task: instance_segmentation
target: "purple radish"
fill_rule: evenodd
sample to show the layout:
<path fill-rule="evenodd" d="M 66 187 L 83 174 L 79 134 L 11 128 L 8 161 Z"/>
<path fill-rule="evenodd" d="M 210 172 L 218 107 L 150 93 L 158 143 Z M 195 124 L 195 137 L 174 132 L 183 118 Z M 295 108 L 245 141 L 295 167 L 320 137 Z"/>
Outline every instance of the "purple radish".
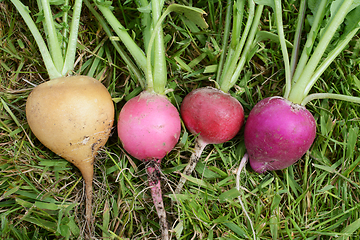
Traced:
<path fill-rule="evenodd" d="M 181 105 L 181 115 L 185 125 L 191 133 L 197 136 L 194 152 L 191 157 L 189 162 L 184 171 L 184 175 L 190 175 L 194 169 L 200 157 L 203 150 L 207 144 L 216 144 L 223 143 L 230 140 L 239 132 L 244 121 L 244 111 L 242 105 L 233 97 L 229 94 L 217 89 L 210 87 L 206 87 L 193 90 L 184 99 Z M 184 185 L 186 179 L 182 177 L 174 193 L 179 193 Z"/>
<path fill-rule="evenodd" d="M 291 63 L 288 55 L 282 19 L 281 0 L 275 0 L 273 5 L 276 17 L 276 23 L 285 66 L 285 87 L 284 98 L 278 97 L 267 98 L 257 103 L 250 113 L 245 128 L 245 145 L 248 152 L 250 165 L 258 173 L 274 170 L 280 170 L 288 167 L 300 159 L 312 145 L 316 135 L 316 123 L 314 117 L 305 107 L 307 103 L 315 99 L 322 99 L 329 98 L 354 102 L 360 102 L 360 98 L 334 93 L 310 93 L 311 89 L 326 69 L 348 44 L 360 28 L 357 26 L 342 33 L 337 31 L 340 25 L 353 18 L 352 1 L 344 1 L 340 4 L 333 2 L 331 8 L 338 8 L 337 12 L 330 12 L 327 1 L 320 2 L 310 32 L 298 60 L 296 56 L 300 51 L 300 41 L 294 40 Z M 302 36 L 303 23 L 307 17 L 305 13 L 307 9 L 305 4 L 298 16 L 298 25 L 295 35 Z M 335 36 L 340 40 L 335 47 L 331 43 Z M 337 21 L 326 20 L 326 25 L 323 21 L 328 16 Z M 330 50 L 327 46 L 332 46 Z"/>
<path fill-rule="evenodd" d="M 303 106 L 291 102 L 281 97 L 271 97 L 264 99 L 257 103 L 250 113 L 246 123 L 244 135 L 245 143 L 249 156 L 249 162 L 254 171 L 261 173 L 267 171 L 284 169 L 293 164 L 305 154 L 312 144 L 315 138 L 316 132 L 316 123 L 314 118 L 310 112 Z"/>
<path fill-rule="evenodd" d="M 147 163 L 146 167 L 152 196 L 160 221 L 160 225 L 162 232 L 162 239 L 169 239 L 168 232 L 168 228 L 166 218 L 166 213 L 163 202 L 160 183 L 160 179 L 161 175 L 160 168 L 161 159 L 174 148 L 179 138 L 181 130 L 180 117 L 178 111 L 171 103 L 166 96 L 146 91 L 143 91 L 142 93 L 128 101 L 121 110 L 118 121 L 118 135 L 122 143 L 125 150 L 131 155 L 138 159 Z"/>

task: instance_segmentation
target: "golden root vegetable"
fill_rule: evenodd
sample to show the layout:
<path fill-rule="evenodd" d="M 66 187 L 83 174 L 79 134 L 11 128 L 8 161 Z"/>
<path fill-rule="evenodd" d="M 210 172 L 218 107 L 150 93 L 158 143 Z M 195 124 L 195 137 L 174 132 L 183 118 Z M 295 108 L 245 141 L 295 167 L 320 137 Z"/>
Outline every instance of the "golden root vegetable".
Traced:
<path fill-rule="evenodd" d="M 86 189 L 86 218 L 90 230 L 91 216 L 92 186 L 93 174 L 93 166 L 95 157 L 99 149 L 104 146 L 110 135 L 114 120 L 114 106 L 110 95 L 105 86 L 95 79 L 87 76 L 74 76 L 54 79 L 39 85 L 31 92 L 27 100 L 26 107 L 26 115 L 28 123 L 32 131 L 39 141 L 52 151 L 75 165 L 80 170 L 85 181 Z"/>

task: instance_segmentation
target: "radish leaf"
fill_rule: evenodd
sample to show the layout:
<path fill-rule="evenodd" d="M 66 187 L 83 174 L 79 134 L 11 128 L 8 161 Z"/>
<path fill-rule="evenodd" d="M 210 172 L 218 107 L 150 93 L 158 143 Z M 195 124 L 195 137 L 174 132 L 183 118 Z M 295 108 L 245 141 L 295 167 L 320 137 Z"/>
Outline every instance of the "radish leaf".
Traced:
<path fill-rule="evenodd" d="M 206 15 L 207 15 L 207 13 L 201 9 L 192 7 L 175 4 L 173 4 L 168 7 L 168 11 L 174 12 L 181 13 L 188 19 L 196 24 L 200 27 L 205 29 L 208 28 L 208 25 L 203 16 Z"/>
<path fill-rule="evenodd" d="M 345 36 L 354 29 L 360 27 L 360 6 L 358 6 L 350 12 L 345 19 L 346 26 L 344 32 L 343 36 Z"/>
<path fill-rule="evenodd" d="M 254 1 L 256 4 L 269 6 L 273 8 L 275 7 L 274 0 L 256 0 Z"/>

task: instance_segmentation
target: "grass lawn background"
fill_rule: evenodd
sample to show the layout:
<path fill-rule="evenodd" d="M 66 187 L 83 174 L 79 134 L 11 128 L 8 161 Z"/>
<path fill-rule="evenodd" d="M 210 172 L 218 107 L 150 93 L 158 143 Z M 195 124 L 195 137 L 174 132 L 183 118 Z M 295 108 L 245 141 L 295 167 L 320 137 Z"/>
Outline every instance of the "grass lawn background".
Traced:
<path fill-rule="evenodd" d="M 40 143 L 32 133 L 26 121 L 25 110 L 26 98 L 35 86 L 49 79 L 36 44 L 20 15 L 8 0 L 0 1 L 0 239 L 82 239 L 84 235 L 85 191 L 80 171 L 70 163 L 50 151 Z M 359 105 L 335 100 L 316 100 L 307 105 L 317 121 L 317 135 L 314 143 L 308 153 L 294 165 L 284 170 L 257 174 L 248 165 L 242 173 L 240 181 L 242 201 L 253 222 L 258 239 L 358 239 L 360 234 L 360 184 Z M 195 137 L 188 133 L 183 126 L 179 144 L 162 162 L 164 200 L 173 239 L 244 239 L 246 235 L 252 237 L 250 225 L 237 199 L 239 192 L 235 191 L 235 175 L 241 159 L 246 150 L 243 142 L 243 130 L 232 140 L 224 144 L 207 146 L 198 165 L 191 181 L 187 181 L 178 202 L 174 201 L 172 193 L 191 154 Z M 106 146 L 99 154 L 95 163 L 93 214 L 95 218 L 95 239 L 155 239 L 160 235 L 158 221 L 147 184 L 147 179 L 143 164 L 126 153 L 122 148 L 115 129 Z M 180 4 L 191 4 L 206 11 L 209 28 L 205 30 L 196 29 L 181 16 L 174 14 L 167 18 L 164 28 L 167 53 L 169 88 L 174 90 L 167 95 L 178 109 L 184 96 L 193 89 L 209 85 L 214 86 L 215 69 L 219 59 L 225 9 L 225 1 L 179 1 Z M 90 74 L 103 82 L 113 97 L 117 115 L 125 102 L 141 91 L 140 85 L 135 81 L 96 20 L 84 5 L 79 34 L 79 45 L 75 69 L 76 74 Z M 243 104 L 246 118 L 254 104 L 265 97 L 282 95 L 284 86 L 284 65 L 279 44 L 266 41 L 259 44 L 257 51 L 236 85 L 230 92 Z M 338 93 L 360 96 L 360 59 L 358 55 L 360 47 L 359 34 L 349 44 L 348 48 L 335 59 L 316 84 L 313 91 Z M 114 0 L 115 14 L 142 48 L 140 20 L 136 4 L 130 1 L 123 5 Z M 286 38 L 292 41 L 294 35 L 298 1 L 283 1 L 283 15 Z M 272 9 L 266 8 L 261 19 L 261 29 L 277 33 Z M 37 7 L 35 1 L 22 1 L 27 5 L 36 12 Z"/>

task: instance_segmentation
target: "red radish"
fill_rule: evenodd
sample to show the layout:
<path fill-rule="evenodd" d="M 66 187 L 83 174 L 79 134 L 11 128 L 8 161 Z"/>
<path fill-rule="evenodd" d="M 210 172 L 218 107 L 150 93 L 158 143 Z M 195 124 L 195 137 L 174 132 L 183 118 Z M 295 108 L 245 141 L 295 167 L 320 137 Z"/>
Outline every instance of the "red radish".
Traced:
<path fill-rule="evenodd" d="M 144 91 L 139 95 L 129 100 L 123 107 L 120 113 L 118 121 L 118 135 L 122 143 L 125 150 L 134 157 L 147 163 L 146 167 L 152 196 L 160 221 L 162 232 L 162 239 L 168 239 L 166 214 L 164 207 L 161 190 L 160 179 L 160 166 L 161 160 L 166 154 L 172 150 L 178 141 L 181 130 L 180 117 L 178 111 L 164 95 Z"/>
<path fill-rule="evenodd" d="M 223 143 L 230 140 L 238 133 L 242 126 L 244 121 L 244 111 L 242 105 L 233 97 L 229 93 L 225 93 L 221 90 L 210 87 L 206 87 L 193 90 L 184 99 L 181 105 L 181 115 L 185 125 L 191 133 L 198 136 L 196 142 L 194 153 L 191 157 L 190 161 L 184 171 L 184 175 L 190 175 L 194 169 L 200 157 L 203 150 L 207 144 L 216 144 Z M 179 193 L 185 182 L 185 178 L 182 177 L 174 193 Z"/>
<path fill-rule="evenodd" d="M 314 141 L 316 133 L 316 123 L 314 118 L 310 112 L 303 106 L 291 102 L 281 97 L 271 97 L 262 100 L 256 104 L 250 113 L 246 123 L 244 135 L 245 143 L 250 159 L 250 164 L 254 171 L 261 173 L 271 170 L 278 170 L 286 168 L 294 163 L 304 155 Z"/>
<path fill-rule="evenodd" d="M 183 186 L 186 181 L 186 175 L 190 175 L 194 169 L 200 157 L 203 150 L 207 144 L 216 144 L 223 143 L 233 138 L 239 132 L 244 121 L 244 112 L 240 103 L 228 93 L 238 80 L 245 65 L 251 58 L 251 52 L 256 44 L 255 36 L 258 30 L 261 14 L 263 9 L 263 5 L 259 5 L 255 8 L 255 2 L 249 0 L 247 8 L 244 6 L 245 2 L 229 1 L 227 5 L 225 27 L 222 48 L 222 52 L 217 69 L 216 80 L 219 90 L 211 87 L 194 90 L 185 97 L 181 106 L 181 115 L 184 121 L 185 125 L 191 133 L 198 136 L 196 140 L 194 150 L 174 193 L 180 193 Z M 249 15 L 244 29 L 242 30 L 243 10 L 234 11 L 234 16 L 232 19 L 232 8 L 237 9 L 246 9 Z M 231 42 L 228 47 L 230 33 L 229 29 L 232 24 Z M 230 22 L 233 18 L 233 23 Z"/>
<path fill-rule="evenodd" d="M 204 87 L 206 88 L 195 89 L 184 98 L 181 107 L 181 116 L 186 126 L 192 134 L 197 135 L 199 134 L 199 139 L 206 144 L 217 144 L 226 142 L 233 138 L 239 131 L 244 121 L 244 110 L 238 100 L 237 100 L 228 93 L 224 93 L 223 91 L 210 87 Z"/>

